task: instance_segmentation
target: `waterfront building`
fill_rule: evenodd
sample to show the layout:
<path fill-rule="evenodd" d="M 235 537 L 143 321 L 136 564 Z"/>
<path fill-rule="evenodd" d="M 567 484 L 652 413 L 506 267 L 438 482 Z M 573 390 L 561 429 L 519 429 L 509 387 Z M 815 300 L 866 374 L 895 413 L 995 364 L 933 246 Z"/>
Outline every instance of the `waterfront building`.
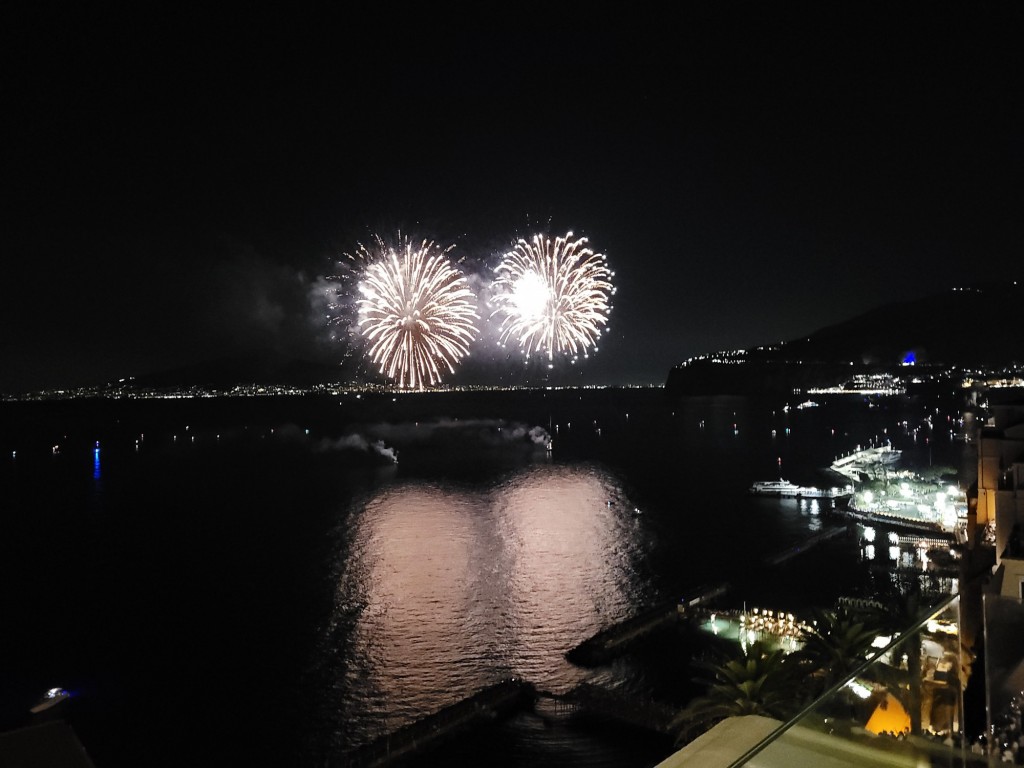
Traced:
<path fill-rule="evenodd" d="M 968 501 L 970 521 L 995 532 L 994 567 L 984 566 L 982 580 L 971 580 L 961 612 L 961 595 L 955 594 L 857 670 L 787 722 L 758 715 L 726 718 L 659 764 L 659 768 L 689 765 L 772 768 L 794 765 L 915 765 L 986 766 L 998 761 L 1024 765 L 1024 738 L 1019 714 L 1024 707 L 1024 663 L 1020 643 L 1024 620 L 1024 389 L 1003 388 L 986 392 L 986 417 L 976 431 L 978 481 Z M 963 694 L 971 674 L 984 674 L 987 728 L 968 732 Z M 974 646 L 981 633 L 977 614 L 984 612 L 985 666 L 973 665 Z M 909 663 L 911 649 L 922 661 L 911 670 Z M 987 593 L 983 605 L 973 585 Z M 914 684 L 892 684 L 901 676 Z M 915 685 L 918 694 L 907 697 Z"/>
<path fill-rule="evenodd" d="M 1021 531 L 1024 527 L 1024 389 L 999 389 L 988 392 L 988 417 L 979 430 L 978 440 L 977 525 L 994 524 L 996 566 L 990 591 L 1007 597 L 1024 598 L 1024 547 L 1021 543 Z"/>
<path fill-rule="evenodd" d="M 786 722 L 763 715 L 728 716 L 660 763 L 657 768 L 684 768 L 695 764 L 706 768 L 789 768 L 793 766 L 915 766 L 934 765 L 982 768 L 989 764 L 976 739 L 966 737 L 963 693 L 969 673 L 962 656 L 960 598 L 954 594 L 899 634 L 879 638 L 871 647 L 863 663 Z"/>

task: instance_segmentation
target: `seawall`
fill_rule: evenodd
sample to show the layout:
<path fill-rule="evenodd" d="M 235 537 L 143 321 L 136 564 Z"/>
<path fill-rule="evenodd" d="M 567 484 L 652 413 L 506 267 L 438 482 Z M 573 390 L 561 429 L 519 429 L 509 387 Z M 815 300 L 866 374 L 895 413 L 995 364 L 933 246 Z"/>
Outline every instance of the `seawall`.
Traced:
<path fill-rule="evenodd" d="M 537 695 L 534 685 L 515 678 L 511 678 L 484 689 L 471 696 L 375 740 L 347 754 L 341 764 L 355 768 L 373 768 L 392 765 L 411 757 L 464 729 L 481 722 L 490 721 L 515 711 L 533 702 Z"/>
<path fill-rule="evenodd" d="M 599 632 L 566 653 L 566 658 L 575 664 L 590 667 L 605 663 L 619 654 L 625 652 L 631 644 L 644 638 L 655 632 L 677 624 L 685 613 L 687 607 L 695 606 L 727 592 L 730 586 L 726 583 L 697 588 L 691 592 L 691 597 L 661 604 L 643 613 L 614 625 Z"/>

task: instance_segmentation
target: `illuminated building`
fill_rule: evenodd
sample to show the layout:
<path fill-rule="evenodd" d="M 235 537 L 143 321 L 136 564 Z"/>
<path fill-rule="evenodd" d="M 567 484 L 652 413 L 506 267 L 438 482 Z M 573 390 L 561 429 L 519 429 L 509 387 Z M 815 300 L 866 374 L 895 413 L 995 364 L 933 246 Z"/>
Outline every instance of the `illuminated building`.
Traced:
<path fill-rule="evenodd" d="M 1024 548 L 1021 531 L 1024 526 L 1024 390 L 1018 389 L 989 390 L 988 397 L 989 417 L 980 429 L 978 443 L 977 521 L 979 525 L 995 522 L 996 567 L 991 590 L 1006 597 L 1024 598 Z"/>

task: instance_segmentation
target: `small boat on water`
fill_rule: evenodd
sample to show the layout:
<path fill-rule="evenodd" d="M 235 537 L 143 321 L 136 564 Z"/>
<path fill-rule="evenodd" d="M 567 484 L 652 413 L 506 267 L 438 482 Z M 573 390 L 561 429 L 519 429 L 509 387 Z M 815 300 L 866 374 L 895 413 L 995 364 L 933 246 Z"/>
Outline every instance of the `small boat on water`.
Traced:
<path fill-rule="evenodd" d="M 819 498 L 836 499 L 850 496 L 853 491 L 852 486 L 833 487 L 825 488 L 799 486 L 785 480 L 781 479 L 777 481 L 756 481 L 750 489 L 750 493 L 757 495 L 774 496 L 796 498 Z"/>
<path fill-rule="evenodd" d="M 47 710 L 67 699 L 72 695 L 69 692 L 61 688 L 50 688 L 43 696 L 37 704 L 30 709 L 31 714 L 37 714 Z"/>

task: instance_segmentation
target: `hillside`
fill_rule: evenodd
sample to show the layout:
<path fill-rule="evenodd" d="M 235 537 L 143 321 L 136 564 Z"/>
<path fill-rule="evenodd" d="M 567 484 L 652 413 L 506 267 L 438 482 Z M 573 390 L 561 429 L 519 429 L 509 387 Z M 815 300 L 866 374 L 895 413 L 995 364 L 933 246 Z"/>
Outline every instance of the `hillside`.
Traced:
<path fill-rule="evenodd" d="M 956 290 L 922 299 L 885 305 L 844 322 L 818 330 L 806 337 L 775 346 L 703 356 L 679 364 L 670 371 L 666 387 L 675 394 L 739 393 L 761 389 L 787 389 L 834 385 L 854 372 L 885 372 L 911 360 L 919 365 L 997 368 L 1024 362 L 1024 286 L 1006 282 Z"/>

